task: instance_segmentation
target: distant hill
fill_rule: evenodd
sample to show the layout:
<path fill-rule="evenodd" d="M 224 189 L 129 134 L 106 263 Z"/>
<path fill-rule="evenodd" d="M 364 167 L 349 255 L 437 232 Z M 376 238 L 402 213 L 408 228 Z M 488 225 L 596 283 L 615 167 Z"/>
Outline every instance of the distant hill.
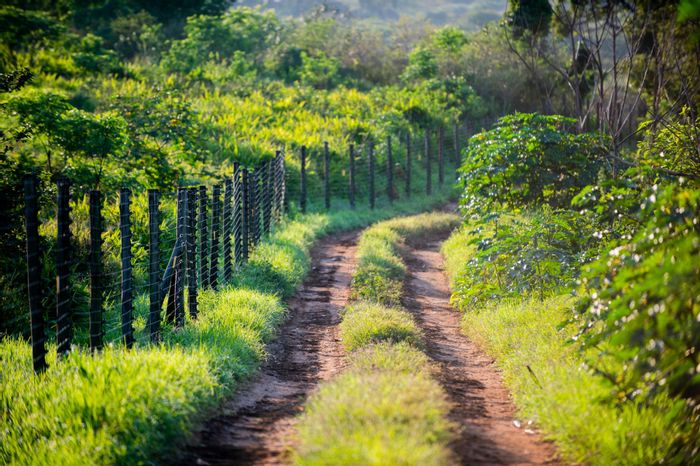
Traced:
<path fill-rule="evenodd" d="M 385 20 L 389 21 L 397 19 L 402 16 L 423 17 L 437 25 L 451 24 L 458 25 L 468 30 L 477 29 L 487 22 L 500 19 L 506 7 L 505 0 L 348 0 L 239 0 L 236 5 L 255 6 L 260 5 L 264 8 L 274 9 L 282 16 L 300 16 L 308 13 L 325 4 L 329 8 L 352 17 Z"/>

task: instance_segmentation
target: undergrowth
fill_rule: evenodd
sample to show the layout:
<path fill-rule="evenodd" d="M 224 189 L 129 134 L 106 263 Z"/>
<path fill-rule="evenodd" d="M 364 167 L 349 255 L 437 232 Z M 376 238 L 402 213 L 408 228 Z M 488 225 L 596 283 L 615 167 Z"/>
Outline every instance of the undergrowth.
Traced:
<path fill-rule="evenodd" d="M 662 395 L 647 403 L 641 400 L 619 404 L 614 402 L 617 396 L 614 386 L 588 368 L 585 362 L 593 350 L 582 351 L 575 339 L 579 327 L 572 321 L 575 298 L 568 292 L 545 297 L 533 296 L 486 301 L 480 307 L 464 306 L 463 331 L 495 358 L 522 416 L 535 421 L 547 436 L 555 440 L 559 450 L 566 460 L 576 463 L 599 465 L 626 464 L 646 465 L 659 463 L 684 440 L 681 426 L 673 421 L 678 405 Z M 445 241 L 442 249 L 451 283 L 458 282 L 466 266 L 477 252 L 477 246 L 470 241 L 474 230 L 467 225 Z"/>

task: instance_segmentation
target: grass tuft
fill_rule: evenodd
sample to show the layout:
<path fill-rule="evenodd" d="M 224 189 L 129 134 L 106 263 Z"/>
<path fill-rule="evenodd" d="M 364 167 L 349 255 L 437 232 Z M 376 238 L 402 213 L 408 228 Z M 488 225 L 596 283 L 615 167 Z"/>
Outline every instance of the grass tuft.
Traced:
<path fill-rule="evenodd" d="M 406 342 L 416 346 L 421 345 L 421 334 L 412 317 L 409 313 L 402 309 L 369 302 L 358 302 L 346 308 L 340 327 L 341 340 L 345 349 L 349 352 L 372 343 L 384 342 Z"/>

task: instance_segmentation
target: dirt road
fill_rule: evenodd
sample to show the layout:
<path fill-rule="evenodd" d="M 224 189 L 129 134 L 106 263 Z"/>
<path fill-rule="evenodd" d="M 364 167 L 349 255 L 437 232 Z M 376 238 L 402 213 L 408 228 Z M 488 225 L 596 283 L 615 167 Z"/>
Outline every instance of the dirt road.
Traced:
<path fill-rule="evenodd" d="M 452 447 L 463 465 L 520 465 L 559 464 L 555 450 L 551 443 L 544 442 L 536 431 L 526 432 L 525 426 L 518 428 L 512 423 L 516 419 L 514 406 L 491 359 L 460 331 L 460 314 L 451 307 L 449 285 L 443 269 L 443 259 L 439 251 L 441 237 L 408 246 L 403 250 L 409 273 L 405 286 L 403 303 L 413 314 L 425 334 L 427 354 L 439 366 L 439 379 L 453 405 L 450 418 L 460 429 Z"/>
<path fill-rule="evenodd" d="M 320 381 L 327 380 L 343 366 L 343 353 L 338 334 L 339 312 L 347 303 L 351 278 L 355 265 L 355 251 L 358 232 L 350 232 L 331 236 L 320 241 L 312 250 L 312 269 L 307 280 L 288 303 L 289 317 L 280 330 L 279 337 L 268 348 L 269 357 L 259 375 L 239 389 L 233 399 L 222 407 L 219 415 L 208 421 L 174 464 L 181 465 L 284 465 L 293 429 L 293 423 L 307 397 L 317 386 Z"/>

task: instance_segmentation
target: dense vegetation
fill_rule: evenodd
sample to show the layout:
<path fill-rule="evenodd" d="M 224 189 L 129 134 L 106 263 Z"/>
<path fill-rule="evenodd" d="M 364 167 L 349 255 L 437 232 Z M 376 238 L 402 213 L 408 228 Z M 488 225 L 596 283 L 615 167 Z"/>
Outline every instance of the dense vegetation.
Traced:
<path fill-rule="evenodd" d="M 574 4 L 551 7 L 544 1 L 539 9 L 515 2 L 509 25 L 516 54 L 533 58 L 532 74 L 558 70 L 552 47 L 572 30 L 586 36 L 580 25 L 594 23 L 612 27 L 597 15 L 606 12 L 620 22 L 618 32 L 629 40 L 628 59 L 607 56 L 613 74 L 599 76 L 594 69 L 601 52 L 576 46 L 566 82 L 587 88 L 571 88 L 572 104 L 566 116 L 518 113 L 501 118 L 491 129 L 471 137 L 462 168 L 464 227 L 444 249 L 451 263 L 455 303 L 465 311 L 465 330 L 483 342 L 499 359 L 525 413 L 538 419 L 574 460 L 604 465 L 623 460 L 628 464 L 672 463 L 697 464 L 700 364 L 697 351 L 700 335 L 698 298 L 700 291 L 698 203 L 700 192 L 698 165 L 700 95 L 697 83 L 684 83 L 684 77 L 666 71 L 665 79 L 647 74 L 650 62 L 679 69 L 697 65 L 699 56 L 671 58 L 661 53 L 672 49 L 697 52 L 697 22 L 684 22 L 676 16 L 676 7 L 639 3 L 635 9 Z M 567 89 L 541 76 L 541 86 L 551 86 L 549 97 Z M 582 427 L 584 409 L 589 415 L 595 431 Z M 608 431 L 606 418 L 618 421 L 616 431 Z M 642 48 L 640 33 L 655 44 Z M 528 361 L 528 372 L 517 366 L 517 362 Z M 590 392 L 587 399 L 577 399 L 583 389 Z M 689 3 L 679 11 L 694 11 Z M 616 74 L 629 76 L 624 84 Z M 627 96 L 637 95 L 633 105 Z"/>

